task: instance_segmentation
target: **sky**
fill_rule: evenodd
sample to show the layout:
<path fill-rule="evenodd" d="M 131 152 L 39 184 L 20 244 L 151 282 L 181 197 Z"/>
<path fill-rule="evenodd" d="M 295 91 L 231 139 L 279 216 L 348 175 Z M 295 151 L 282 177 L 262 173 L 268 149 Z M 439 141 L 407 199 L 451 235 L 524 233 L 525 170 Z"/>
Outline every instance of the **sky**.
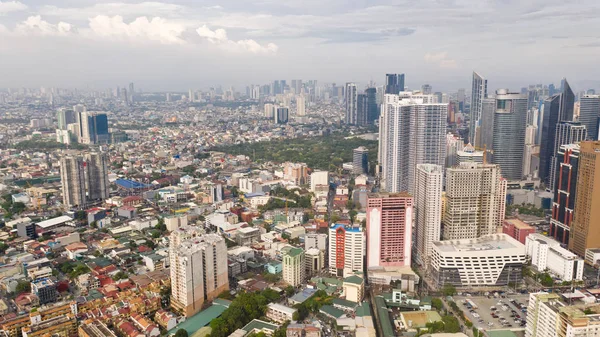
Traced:
<path fill-rule="evenodd" d="M 448 91 L 469 87 L 473 70 L 488 78 L 490 89 L 509 88 L 517 91 L 523 86 L 536 83 L 558 83 L 565 76 L 575 89 L 600 88 L 600 0 L 247 0 L 181 0 L 164 2 L 65 0 L 0 0 L 0 87 L 60 87 L 105 88 L 132 83 L 145 91 L 201 89 L 216 85 L 231 86 L 241 90 L 249 83 L 263 84 L 278 79 L 299 79 L 342 84 L 351 81 L 365 84 L 371 80 L 382 85 L 386 73 L 405 73 L 407 87 L 418 88 L 425 83 L 432 85 L 434 91 Z"/>

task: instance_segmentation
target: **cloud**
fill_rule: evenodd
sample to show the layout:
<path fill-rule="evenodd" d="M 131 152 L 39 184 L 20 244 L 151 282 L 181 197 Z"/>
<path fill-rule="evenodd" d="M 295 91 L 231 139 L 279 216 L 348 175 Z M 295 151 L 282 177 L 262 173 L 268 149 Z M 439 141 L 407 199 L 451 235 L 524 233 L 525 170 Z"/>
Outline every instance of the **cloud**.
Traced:
<path fill-rule="evenodd" d="M 453 59 L 448 58 L 448 53 L 446 52 L 441 52 L 437 53 L 426 53 L 424 56 L 424 60 L 428 63 L 437 64 L 440 68 L 447 69 L 453 69 L 457 68 L 457 64 L 455 60 Z"/>
<path fill-rule="evenodd" d="M 129 23 L 124 22 L 123 17 L 117 15 L 113 16 L 99 15 L 89 20 L 89 26 L 93 34 L 99 37 L 118 40 L 133 40 L 144 39 L 159 42 L 163 44 L 184 44 L 187 42 L 181 37 L 186 28 L 184 25 L 167 21 L 166 19 L 154 16 L 151 20 L 146 17 L 139 17 Z"/>
<path fill-rule="evenodd" d="M 64 22 L 59 22 L 56 24 L 52 24 L 42 19 L 38 14 L 37 16 L 30 16 L 24 21 L 16 25 L 14 32 L 21 35 L 31 35 L 54 36 L 64 36 L 74 33 L 74 28 L 71 24 Z"/>
<path fill-rule="evenodd" d="M 111 16 L 119 15 L 128 18 L 135 18 L 145 16 L 155 17 L 156 16 L 165 17 L 178 16 L 185 12 L 185 7 L 177 4 L 166 3 L 149 1 L 150 2 L 132 3 L 113 2 L 107 3 L 102 3 L 87 7 L 73 7 L 65 8 L 52 5 L 43 6 L 40 10 L 40 14 L 47 16 L 57 16 L 63 18 L 68 18 L 73 20 L 82 19 L 86 19 L 100 15 Z"/>
<path fill-rule="evenodd" d="M 22 11 L 28 8 L 28 6 L 20 2 L 16 1 L 8 1 L 6 2 L 0 1 L 0 16 L 12 12 Z"/>
<path fill-rule="evenodd" d="M 204 25 L 195 30 L 201 38 L 205 39 L 211 43 L 221 46 L 228 49 L 246 51 L 253 53 L 276 53 L 278 50 L 278 46 L 273 43 L 269 43 L 263 46 L 254 40 L 248 39 L 235 41 L 229 39 L 225 30 L 220 28 L 213 31 L 205 25 Z"/>

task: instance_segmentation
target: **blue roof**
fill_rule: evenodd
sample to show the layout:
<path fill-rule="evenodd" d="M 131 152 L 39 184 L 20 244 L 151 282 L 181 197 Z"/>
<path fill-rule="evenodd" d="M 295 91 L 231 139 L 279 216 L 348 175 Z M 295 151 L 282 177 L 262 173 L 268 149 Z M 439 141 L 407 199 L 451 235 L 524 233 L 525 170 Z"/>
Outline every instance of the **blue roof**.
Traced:
<path fill-rule="evenodd" d="M 306 288 L 299 292 L 290 298 L 291 300 L 295 302 L 302 303 L 315 294 L 317 290 L 309 288 Z"/>
<path fill-rule="evenodd" d="M 118 179 L 114 182 L 118 185 L 123 188 L 130 189 L 139 189 L 152 187 L 152 185 L 146 184 L 141 183 L 136 181 L 125 179 Z"/>
<path fill-rule="evenodd" d="M 361 232 L 362 228 L 360 227 L 347 226 L 343 224 L 335 224 L 331 226 L 332 229 L 336 229 L 336 230 L 341 227 L 345 229 L 345 231 L 352 232 Z"/>

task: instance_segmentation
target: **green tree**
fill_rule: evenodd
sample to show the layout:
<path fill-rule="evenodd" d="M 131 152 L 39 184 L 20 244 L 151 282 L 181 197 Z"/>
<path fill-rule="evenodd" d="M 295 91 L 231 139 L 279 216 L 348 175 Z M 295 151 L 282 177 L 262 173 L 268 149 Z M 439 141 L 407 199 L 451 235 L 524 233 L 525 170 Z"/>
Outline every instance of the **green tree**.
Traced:
<path fill-rule="evenodd" d="M 295 288 L 293 286 L 289 285 L 285 288 L 285 290 L 286 296 L 289 297 L 293 296 L 295 292 Z"/>
<path fill-rule="evenodd" d="M 4 254 L 9 247 L 10 246 L 3 242 L 0 242 L 0 254 Z"/>
<path fill-rule="evenodd" d="M 443 292 L 444 296 L 452 296 L 456 294 L 456 289 L 453 285 L 449 284 L 446 284 L 442 289 L 442 294 Z"/>
<path fill-rule="evenodd" d="M 31 283 L 27 281 L 23 280 L 19 280 L 15 292 L 21 294 L 19 293 L 31 292 Z"/>
<path fill-rule="evenodd" d="M 439 311 L 443 308 L 443 304 L 441 299 L 437 298 L 432 298 L 432 307 Z"/>
<path fill-rule="evenodd" d="M 184 329 L 178 329 L 175 334 L 175 337 L 188 337 L 188 332 Z"/>

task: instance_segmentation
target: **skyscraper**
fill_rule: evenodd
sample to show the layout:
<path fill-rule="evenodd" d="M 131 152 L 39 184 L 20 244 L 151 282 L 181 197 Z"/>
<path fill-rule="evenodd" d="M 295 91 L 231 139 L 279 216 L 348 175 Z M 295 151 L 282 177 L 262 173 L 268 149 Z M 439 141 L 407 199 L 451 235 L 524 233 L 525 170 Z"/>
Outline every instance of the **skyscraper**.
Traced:
<path fill-rule="evenodd" d="M 587 133 L 586 126 L 578 122 L 561 122 L 556 125 L 554 149 L 553 150 L 553 155 L 550 162 L 550 172 L 548 182 L 548 186 L 549 190 L 553 191 L 556 177 L 556 169 L 558 164 L 557 157 L 557 153 L 562 145 L 578 143 L 587 139 Z"/>
<path fill-rule="evenodd" d="M 544 106 L 542 126 L 542 133 L 540 147 L 540 163 L 539 178 L 548 184 L 550 177 L 551 163 L 551 159 L 554 155 L 555 145 L 556 125 L 562 121 L 573 121 L 574 105 L 575 96 L 565 78 L 562 83 L 563 88 L 562 92 L 549 98 L 544 101 Z"/>
<path fill-rule="evenodd" d="M 367 98 L 368 98 L 366 94 L 361 93 L 357 95 L 357 101 L 356 99 L 357 107 L 357 112 L 356 117 L 357 115 L 356 123 L 354 124 L 358 125 L 363 126 L 367 125 L 368 117 L 368 103 Z"/>
<path fill-rule="evenodd" d="M 85 171 L 88 200 L 103 200 L 108 198 L 110 190 L 109 187 L 107 163 L 106 155 L 97 152 L 93 153 L 85 154 L 85 161 L 84 165 L 86 169 Z"/>
<path fill-rule="evenodd" d="M 597 187 L 600 182 L 600 141 L 585 141 L 580 144 L 579 166 L 577 176 L 577 184 L 573 223 L 570 229 L 569 250 L 584 258 L 587 249 L 600 247 L 600 210 L 600 188 Z"/>
<path fill-rule="evenodd" d="M 302 285 L 305 279 L 305 253 L 303 249 L 295 247 L 290 246 L 282 248 L 282 277 L 283 281 L 294 287 Z"/>
<path fill-rule="evenodd" d="M 375 121 L 379 119 L 379 110 L 377 102 L 377 89 L 375 88 L 368 88 L 364 91 L 367 97 L 367 123 L 370 124 L 374 124 Z"/>
<path fill-rule="evenodd" d="M 171 303 L 172 307 L 187 317 L 191 317 L 202 309 L 204 303 L 217 297 L 220 293 L 229 289 L 227 259 L 227 248 L 224 239 L 218 234 L 204 234 L 203 229 L 199 227 L 186 225 L 178 228 L 171 233 L 169 249 L 171 285 Z"/>
<path fill-rule="evenodd" d="M 357 100 L 358 96 L 357 91 L 357 87 L 355 83 L 346 83 L 345 90 L 345 123 L 351 125 L 355 125 L 358 123 L 358 119 L 357 112 L 358 114 Z"/>
<path fill-rule="evenodd" d="M 580 98 L 580 109 L 579 122 L 586 126 L 588 133 L 588 140 L 596 140 L 600 139 L 599 134 L 599 127 L 598 127 L 600 115 L 600 95 L 585 95 Z"/>
<path fill-rule="evenodd" d="M 68 123 L 69 124 L 71 124 L 76 122 L 75 114 L 74 110 L 70 109 L 62 108 L 57 111 L 57 115 L 58 129 L 63 130 L 67 130 Z"/>
<path fill-rule="evenodd" d="M 429 95 L 414 96 L 409 94 L 402 95 L 385 95 L 385 101 L 382 107 L 382 113 L 380 117 L 379 134 L 379 162 L 382 168 L 382 177 L 381 188 L 389 192 L 398 192 L 407 191 L 413 194 L 416 164 L 434 164 L 442 166 L 445 164 L 446 136 L 446 122 L 448 105 L 433 103 L 433 96 Z"/>
<path fill-rule="evenodd" d="M 447 168 L 456 165 L 456 161 L 457 157 L 456 156 L 458 151 L 462 151 L 464 147 L 464 143 L 462 139 L 451 133 L 446 134 L 446 152 L 445 167 Z"/>
<path fill-rule="evenodd" d="M 474 145 L 478 148 L 482 149 L 485 148 L 489 152 L 491 152 L 493 145 L 494 118 L 495 112 L 496 100 L 493 98 L 484 98 L 482 102 L 482 106 L 481 117 L 479 123 L 476 128 L 475 137 L 475 141 Z"/>
<path fill-rule="evenodd" d="M 399 92 L 404 91 L 405 85 L 405 75 L 403 74 L 386 74 L 385 94 L 392 94 L 397 95 Z"/>
<path fill-rule="evenodd" d="M 82 159 L 74 156 L 66 156 L 60 159 L 60 167 L 63 201 L 63 205 L 69 208 L 77 208 L 84 207 L 86 202 L 85 183 L 84 163 Z"/>
<path fill-rule="evenodd" d="M 365 249 L 365 233 L 361 227 L 345 226 L 341 224 L 334 224 L 329 229 L 329 272 L 333 275 L 340 277 L 345 277 L 351 275 L 356 272 L 363 272 Z"/>
<path fill-rule="evenodd" d="M 275 123 L 280 124 L 287 124 L 289 119 L 289 109 L 286 107 L 278 107 L 276 108 L 275 119 Z"/>
<path fill-rule="evenodd" d="M 487 98 L 487 80 L 476 72 L 473 72 L 471 98 L 469 128 L 469 139 L 471 144 L 475 144 L 475 128 L 478 122 L 481 117 L 482 111 L 482 105 L 483 99 Z"/>
<path fill-rule="evenodd" d="M 472 163 L 464 163 L 460 165 L 446 170 L 446 204 L 443 219 L 444 226 L 443 235 L 443 240 L 452 240 L 476 238 L 484 235 L 495 234 L 504 221 L 507 183 L 501 176 L 499 167 L 495 165 Z"/>
<path fill-rule="evenodd" d="M 128 102 L 130 105 L 134 103 L 134 84 L 132 81 L 129 85 L 128 98 Z"/>
<path fill-rule="evenodd" d="M 296 114 L 298 116 L 305 116 L 306 112 L 305 111 L 305 101 L 306 101 L 303 95 L 300 95 L 296 96 L 296 105 L 297 109 Z"/>
<path fill-rule="evenodd" d="M 443 177 L 443 169 L 440 165 L 426 164 L 419 164 L 417 167 L 415 197 L 416 240 L 417 262 L 426 268 L 429 266 L 429 258 L 432 253 L 432 242 L 440 240 L 441 230 L 442 193 Z"/>
<path fill-rule="evenodd" d="M 432 86 L 428 84 L 424 84 L 423 86 L 422 84 L 421 90 L 424 95 L 428 95 L 432 94 Z M 441 103 L 441 100 L 439 100 L 437 101 Z"/>
<path fill-rule="evenodd" d="M 510 93 L 505 89 L 501 89 L 496 92 L 496 106 L 494 118 L 493 135 L 493 162 L 499 165 L 502 172 L 502 176 L 508 180 L 521 180 L 523 177 L 523 160 L 525 140 L 527 113 L 527 97 L 518 93 Z"/>
<path fill-rule="evenodd" d="M 569 245 L 570 230 L 573 220 L 573 214 L 576 198 L 577 179 L 579 166 L 579 160 L 580 148 L 579 144 L 567 144 L 560 147 L 556 156 L 556 171 L 554 181 L 552 214 L 549 231 L 549 235 L 563 244 Z"/>
<path fill-rule="evenodd" d="M 368 174 L 368 165 L 369 167 L 368 158 L 368 149 L 362 146 L 353 150 L 353 174 L 359 175 L 362 174 Z"/>
<path fill-rule="evenodd" d="M 367 202 L 367 268 L 385 266 L 410 266 L 411 262 L 411 254 L 412 230 L 411 226 L 413 214 L 413 197 L 406 193 L 374 193 L 368 195 Z"/>
<path fill-rule="evenodd" d="M 108 144 L 110 141 L 110 137 L 108 123 L 108 119 L 106 113 L 100 112 L 89 112 L 84 110 L 78 113 L 78 126 L 79 131 L 78 138 L 78 143 L 89 144 Z"/>

